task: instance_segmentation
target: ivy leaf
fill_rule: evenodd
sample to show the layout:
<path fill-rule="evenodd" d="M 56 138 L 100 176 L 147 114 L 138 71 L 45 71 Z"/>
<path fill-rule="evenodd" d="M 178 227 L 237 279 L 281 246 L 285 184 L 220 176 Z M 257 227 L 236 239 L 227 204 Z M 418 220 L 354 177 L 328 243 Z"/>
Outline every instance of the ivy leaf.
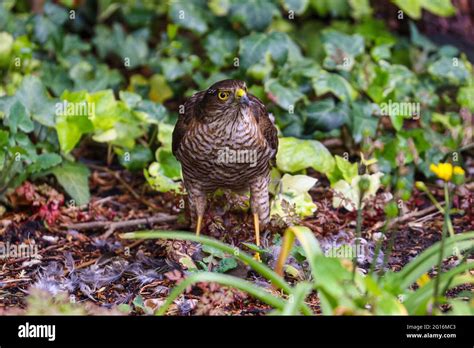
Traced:
<path fill-rule="evenodd" d="M 334 168 L 333 172 L 329 173 L 328 175 L 331 185 L 333 185 L 340 180 L 344 180 L 347 182 L 351 182 L 352 179 L 358 175 L 358 163 L 352 163 L 340 156 L 336 155 L 335 157 L 336 165 Z"/>
<path fill-rule="evenodd" d="M 326 53 L 326 57 L 324 60 L 323 65 L 326 69 L 350 71 L 354 65 L 356 57 L 364 52 L 364 39 L 360 34 L 349 35 L 332 30 L 327 30 L 323 32 L 322 39 L 324 48 Z"/>
<path fill-rule="evenodd" d="M 311 168 L 324 174 L 332 171 L 335 164 L 334 159 L 326 147 L 316 140 L 304 140 L 291 137 L 284 137 L 279 139 L 279 149 L 277 155 L 277 168 L 284 172 L 294 173 L 307 168 Z"/>
<path fill-rule="evenodd" d="M 331 93 L 338 97 L 342 101 L 349 101 L 354 100 L 357 96 L 357 92 L 345 78 L 335 73 L 329 73 L 325 71 L 321 71 L 321 72 L 317 77 L 313 78 L 313 87 L 317 95 L 321 96 L 327 93 Z"/>
<path fill-rule="evenodd" d="M 169 15 L 173 22 L 182 27 L 188 29 L 195 31 L 201 34 L 205 33 L 208 29 L 206 18 L 206 2 L 201 0 L 186 1 L 180 0 L 172 0 L 169 9 Z"/>
<path fill-rule="evenodd" d="M 88 203 L 90 199 L 90 194 L 88 180 L 90 173 L 89 169 L 84 164 L 69 162 L 66 162 L 52 169 L 51 172 L 55 176 L 59 183 L 79 207 L 80 206 Z"/>
<path fill-rule="evenodd" d="M 216 272 L 221 273 L 225 273 L 231 270 L 236 268 L 238 265 L 237 260 L 236 262 L 235 258 L 230 257 L 226 257 L 226 258 L 221 259 L 215 270 Z"/>
<path fill-rule="evenodd" d="M 352 17 L 356 19 L 366 19 L 371 17 L 373 12 L 373 10 L 370 4 L 369 0 L 348 0 L 353 12 L 352 13 Z"/>
<path fill-rule="evenodd" d="M 8 33 L 6 32 L 0 32 L 0 68 L 7 67 L 8 67 L 11 61 L 10 58 L 12 52 L 14 41 L 13 37 Z"/>
<path fill-rule="evenodd" d="M 458 92 L 457 97 L 457 101 L 462 107 L 466 107 L 467 108 L 473 113 L 474 113 L 474 86 L 468 86 L 466 87 L 461 87 Z"/>
<path fill-rule="evenodd" d="M 44 171 L 57 165 L 61 163 L 62 161 L 62 157 L 57 154 L 53 153 L 45 153 L 47 154 L 43 154 L 39 155 L 34 163 L 27 168 L 29 174 L 38 173 Z"/>
<path fill-rule="evenodd" d="M 421 17 L 422 1 L 420 0 L 392 0 L 402 11 L 408 14 L 411 18 L 416 19 L 420 19 Z"/>
<path fill-rule="evenodd" d="M 363 208 L 367 199 L 375 195 L 381 184 L 380 179 L 384 174 L 378 171 L 377 173 L 371 174 L 358 175 L 350 181 L 340 180 L 333 187 L 334 191 L 339 194 L 333 196 L 333 205 L 336 209 L 342 206 L 348 211 L 352 211 L 361 207 Z M 369 185 L 368 189 L 362 194 L 358 183 L 363 179 L 368 181 Z"/>
<path fill-rule="evenodd" d="M 234 0 L 232 3 L 230 11 L 232 20 L 242 23 L 248 30 L 264 31 L 271 22 L 274 15 L 278 10 L 271 0 L 245 0 L 247 1 Z"/>
<path fill-rule="evenodd" d="M 144 169 L 144 175 L 147 181 L 153 189 L 159 192 L 177 191 L 180 189 L 180 185 L 172 179 L 164 174 L 164 170 L 159 162 L 153 162 L 148 169 Z"/>
<path fill-rule="evenodd" d="M 164 175 L 174 180 L 177 180 L 181 178 L 181 165 L 179 161 L 175 157 L 172 152 L 163 148 L 159 148 L 156 153 L 156 158 L 160 165 L 162 171 Z"/>
<path fill-rule="evenodd" d="M 329 13 L 333 17 L 344 17 L 350 14 L 351 9 L 347 0 L 311 0 L 311 4 L 320 16 L 327 16 Z"/>
<path fill-rule="evenodd" d="M 451 0 L 392 0 L 400 9 L 407 13 L 411 18 L 416 19 L 421 19 L 421 12 L 422 8 L 423 8 L 439 16 L 446 16 L 455 15 L 456 11 L 455 7 L 452 5 Z"/>
<path fill-rule="evenodd" d="M 297 102 L 302 98 L 303 98 L 303 94 L 295 88 L 287 87 L 283 86 L 280 82 L 275 79 L 269 79 L 265 84 L 265 90 L 272 95 L 272 99 L 281 107 L 287 110 L 291 107 L 295 108 L 294 107 Z"/>
<path fill-rule="evenodd" d="M 34 130 L 34 125 L 26 109 L 21 102 L 17 100 L 11 107 L 9 111 L 8 121 L 10 129 L 12 133 L 16 133 L 18 128 L 25 133 L 29 133 Z"/>
<path fill-rule="evenodd" d="M 306 10 L 308 6 L 309 2 L 309 0 L 283 0 L 283 5 L 286 11 L 294 11 L 295 14 L 299 15 L 303 14 Z"/>
<path fill-rule="evenodd" d="M 277 215 L 284 218 L 287 214 L 284 208 L 284 200 L 291 206 L 294 207 L 296 213 L 301 217 L 311 216 L 316 211 L 317 207 L 314 203 L 311 196 L 308 191 L 316 184 L 317 179 L 304 175 L 292 175 L 286 174 L 281 178 L 278 192 L 274 192 L 276 198 L 272 201 L 271 210 L 271 215 Z"/>
<path fill-rule="evenodd" d="M 245 37 L 240 40 L 240 44 L 239 55 L 241 58 L 240 64 L 242 68 L 247 69 L 252 65 L 260 63 L 265 63 L 264 59 L 266 54 L 270 54 L 273 59 L 280 64 L 283 64 L 286 60 L 288 56 L 288 38 L 286 34 L 279 32 L 273 32 L 269 34 L 259 33 L 255 33 Z"/>
<path fill-rule="evenodd" d="M 330 131 L 339 128 L 347 122 L 349 117 L 349 109 L 346 103 L 340 103 L 336 104 L 332 98 L 314 102 L 308 105 L 303 112 L 306 117 L 306 122 L 309 127 L 309 132 L 314 132 L 315 130 Z"/>
<path fill-rule="evenodd" d="M 421 34 L 415 24 L 411 21 L 409 23 L 411 41 L 417 46 L 429 52 L 436 50 L 437 47 L 425 36 Z"/>
<path fill-rule="evenodd" d="M 447 81 L 452 84 L 456 85 L 460 85 L 465 83 L 470 79 L 470 74 L 468 69 L 463 61 L 457 58 L 442 57 L 428 67 L 428 72 L 433 76 L 437 78 L 442 81 Z"/>
<path fill-rule="evenodd" d="M 208 35 L 204 41 L 204 47 L 206 51 L 208 56 L 212 63 L 219 67 L 229 65 L 230 61 L 229 60 L 233 55 L 238 46 L 238 37 L 233 32 L 221 29 L 212 32 Z"/>
<path fill-rule="evenodd" d="M 135 171 L 142 170 L 153 160 L 153 156 L 152 152 L 149 148 L 142 145 L 137 145 L 131 150 L 115 147 L 115 152 L 118 156 L 119 161 L 121 165 L 131 171 Z"/>
<path fill-rule="evenodd" d="M 74 92 L 65 91 L 61 97 L 62 103 L 57 104 L 56 111 L 56 123 L 55 127 L 60 145 L 61 151 L 68 153 L 73 150 L 83 135 L 93 131 L 94 129 L 92 124 L 89 119 L 89 115 L 87 110 L 89 105 L 87 101 L 88 95 L 86 91 Z M 85 107 L 80 110 L 76 110 L 76 105 L 84 105 Z M 73 106 L 72 110 L 68 110 L 69 106 Z M 85 113 L 77 112 L 75 111 L 86 111 Z"/>
<path fill-rule="evenodd" d="M 421 0 L 425 9 L 431 12 L 436 15 L 445 17 L 448 16 L 454 15 L 456 12 L 456 8 L 452 5 L 451 0 Z"/>
<path fill-rule="evenodd" d="M 354 141 L 358 143 L 362 141 L 363 137 L 374 136 L 376 131 L 377 126 L 379 121 L 378 117 L 373 116 L 375 113 L 376 106 L 374 104 L 363 102 L 354 102 L 352 106 L 351 118 L 349 120 L 349 127 L 351 130 Z"/>
<path fill-rule="evenodd" d="M 150 88 L 149 97 L 152 101 L 160 103 L 164 102 L 173 96 L 173 92 L 171 88 L 168 84 L 164 76 L 159 74 L 154 74 L 150 79 Z"/>
<path fill-rule="evenodd" d="M 54 102 L 48 98 L 46 90 L 41 81 L 38 77 L 30 76 L 26 76 L 23 80 L 21 85 L 16 93 L 16 97 L 26 108 L 29 112 L 33 120 L 34 120 L 47 127 L 54 127 Z"/>

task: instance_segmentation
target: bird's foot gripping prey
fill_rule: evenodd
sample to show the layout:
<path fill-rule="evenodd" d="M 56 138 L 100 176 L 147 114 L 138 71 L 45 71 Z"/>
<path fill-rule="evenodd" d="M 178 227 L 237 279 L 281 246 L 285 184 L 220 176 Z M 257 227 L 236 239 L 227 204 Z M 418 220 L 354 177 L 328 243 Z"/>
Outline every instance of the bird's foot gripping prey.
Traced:
<path fill-rule="evenodd" d="M 269 222 L 270 212 L 268 189 L 270 170 L 276 156 L 278 145 L 277 131 L 263 103 L 256 97 L 248 93 L 246 85 L 242 80 L 224 80 L 214 84 L 206 90 L 194 94 L 185 104 L 184 113 L 180 115 L 174 130 L 172 147 L 173 153 L 182 165 L 184 185 L 188 193 L 188 199 L 193 221 L 196 225 L 196 234 L 199 235 L 202 226 L 207 194 L 220 188 L 238 191 L 250 190 L 250 201 L 254 224 L 256 245 L 260 247 L 260 231 Z M 256 258 L 260 259 L 257 252 Z"/>

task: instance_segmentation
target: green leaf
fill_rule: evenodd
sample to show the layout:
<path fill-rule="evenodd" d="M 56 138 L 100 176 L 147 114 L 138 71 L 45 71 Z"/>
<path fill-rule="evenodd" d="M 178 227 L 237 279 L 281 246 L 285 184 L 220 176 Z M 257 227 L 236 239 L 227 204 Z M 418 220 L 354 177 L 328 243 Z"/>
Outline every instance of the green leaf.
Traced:
<path fill-rule="evenodd" d="M 164 175 L 174 180 L 177 180 L 181 178 L 181 167 L 180 163 L 172 153 L 171 150 L 164 148 L 159 148 L 156 152 L 156 159 L 160 165 L 160 167 Z"/>
<path fill-rule="evenodd" d="M 283 5 L 286 11 L 294 11 L 295 14 L 299 15 L 303 14 L 306 10 L 309 4 L 309 0 L 283 0 Z"/>
<path fill-rule="evenodd" d="M 204 41 L 204 47 L 208 56 L 212 63 L 219 67 L 224 66 L 230 65 L 232 59 L 238 46 L 238 37 L 234 32 L 221 29 L 219 29 L 209 33 Z"/>
<path fill-rule="evenodd" d="M 13 47 L 14 40 L 13 38 L 9 33 L 5 32 L 0 32 L 0 68 L 8 67 L 10 65 L 11 59 L 11 55 Z"/>
<path fill-rule="evenodd" d="M 322 173 L 329 173 L 334 167 L 335 163 L 334 159 L 326 147 L 316 140 L 304 140 L 291 137 L 284 137 L 279 139 L 279 149 L 277 155 L 277 168 L 284 172 L 294 173 L 307 168 L 311 168 Z"/>
<path fill-rule="evenodd" d="M 271 93 L 272 99 L 281 107 L 287 110 L 292 107 L 294 109 L 295 105 L 299 100 L 303 98 L 303 94 L 298 90 L 294 88 L 283 86 L 280 82 L 275 79 L 269 79 L 265 84 L 265 89 L 267 93 Z"/>
<path fill-rule="evenodd" d="M 149 148 L 142 145 L 136 145 L 133 149 L 129 150 L 116 147 L 114 149 L 118 157 L 120 164 L 126 168 L 131 171 L 135 171 L 142 170 L 153 160 L 153 156 L 152 152 Z"/>
<path fill-rule="evenodd" d="M 316 211 L 317 207 L 308 191 L 314 186 L 317 181 L 317 179 L 304 175 L 292 175 L 286 174 L 281 178 L 279 190 L 274 193 L 275 197 L 272 202 L 271 207 L 271 215 L 276 215 L 285 218 L 287 215 L 287 211 L 283 207 L 283 201 L 286 201 L 290 206 L 294 208 L 295 213 L 302 217 L 312 216 L 315 211 Z"/>
<path fill-rule="evenodd" d="M 371 18 L 373 11 L 371 6 L 369 0 L 349 0 L 349 3 L 352 9 L 352 17 L 359 20 L 364 19 Z"/>
<path fill-rule="evenodd" d="M 321 96 L 327 93 L 331 93 L 338 97 L 341 101 L 345 101 L 345 102 L 353 100 L 357 97 L 357 92 L 345 78 L 339 75 L 334 73 L 330 73 L 322 71 L 317 77 L 313 78 L 313 87 L 317 95 Z"/>
<path fill-rule="evenodd" d="M 188 29 L 195 31 L 201 34 L 205 33 L 208 29 L 207 21 L 206 17 L 206 2 L 201 0 L 186 1 L 180 0 L 172 0 L 169 9 L 169 15 L 173 22 L 182 27 Z"/>
<path fill-rule="evenodd" d="M 168 84 L 164 76 L 159 74 L 154 74 L 150 79 L 150 89 L 149 96 L 151 100 L 155 102 L 162 103 L 169 99 L 173 96 L 173 92 L 171 88 Z"/>
<path fill-rule="evenodd" d="M 465 107 L 469 109 L 471 113 L 474 113 L 474 86 L 468 86 L 464 87 L 461 87 L 458 92 L 456 101 L 461 105 L 459 106 Z"/>
<path fill-rule="evenodd" d="M 344 17 L 350 14 L 351 9 L 347 0 L 310 0 L 313 7 L 317 12 L 321 16 L 327 16 L 329 13 L 333 17 Z"/>
<path fill-rule="evenodd" d="M 363 137 L 367 137 L 374 136 L 376 131 L 379 120 L 378 116 L 374 116 L 375 112 L 376 105 L 370 103 L 362 102 L 354 102 L 352 106 L 351 118 L 349 120 L 349 127 L 351 130 L 354 141 L 358 143 L 362 141 Z"/>
<path fill-rule="evenodd" d="M 340 176 L 338 177 L 348 182 L 351 182 L 353 178 L 355 178 L 358 174 L 358 166 L 357 162 L 353 163 L 350 162 L 342 157 L 336 155 L 335 158 L 337 171 Z M 331 183 L 333 183 L 332 180 Z"/>
<path fill-rule="evenodd" d="M 273 59 L 273 60 L 281 64 L 285 62 L 288 56 L 288 38 L 286 34 L 279 32 L 273 32 L 269 34 L 257 33 L 252 34 L 241 39 L 240 42 L 239 56 L 241 57 L 240 64 L 242 68 L 247 69 L 252 65 L 260 63 L 265 63 L 265 57 L 268 53 Z"/>
<path fill-rule="evenodd" d="M 153 162 L 148 169 L 144 169 L 144 175 L 147 181 L 152 188 L 157 191 L 160 192 L 178 191 L 180 189 L 180 185 L 171 178 L 164 174 L 165 170 L 162 165 L 158 162 Z"/>
<path fill-rule="evenodd" d="M 371 174 L 358 175 L 354 177 L 349 181 L 343 180 L 338 181 L 332 188 L 338 194 L 333 196 L 333 206 L 336 208 L 343 206 L 346 210 L 351 211 L 360 207 L 361 199 L 362 197 L 362 208 L 365 204 L 365 200 L 375 195 L 380 186 L 380 179 L 384 174 L 378 171 L 377 173 Z M 367 180 L 369 186 L 362 196 L 362 194 L 359 183 L 363 179 Z"/>
<path fill-rule="evenodd" d="M 47 127 L 54 127 L 54 102 L 48 99 L 46 90 L 41 81 L 38 77 L 30 76 L 26 76 L 23 80 L 21 85 L 16 94 L 16 97 L 30 113 L 32 119 Z"/>
<path fill-rule="evenodd" d="M 88 168 L 83 164 L 70 162 L 64 162 L 63 164 L 52 169 L 51 171 L 57 179 L 59 183 L 75 202 L 79 206 L 89 203 L 90 197 L 88 179 L 90 172 Z"/>
<path fill-rule="evenodd" d="M 326 69 L 337 70 L 350 71 L 354 65 L 356 57 L 364 52 L 364 39 L 360 34 L 349 35 L 332 30 L 325 30 L 322 37 L 323 44 L 326 54 L 323 64 Z"/>
<path fill-rule="evenodd" d="M 456 12 L 456 8 L 452 5 L 451 0 L 422 0 L 423 7 L 430 12 L 431 12 L 436 15 L 445 17 L 454 15 Z"/>
<path fill-rule="evenodd" d="M 233 0 L 230 10 L 232 20 L 241 23 L 249 30 L 264 31 L 271 22 L 274 15 L 278 10 L 272 1 L 268 0 L 245 0 L 247 1 Z"/>
<path fill-rule="evenodd" d="M 422 0 L 392 0 L 400 9 L 408 14 L 411 18 L 416 19 L 421 19 Z"/>
<path fill-rule="evenodd" d="M 339 128 L 347 122 L 349 118 L 349 109 L 346 103 L 340 103 L 336 104 L 332 98 L 326 99 L 314 102 L 308 105 L 303 112 L 306 117 L 308 127 L 304 127 L 312 132 L 315 130 L 330 131 Z"/>
<path fill-rule="evenodd" d="M 34 125 L 27 111 L 21 102 L 17 100 L 11 107 L 9 111 L 8 121 L 10 129 L 12 133 L 16 133 L 18 128 L 25 133 L 29 133 L 34 130 Z"/>
<path fill-rule="evenodd" d="M 409 22 L 410 32 L 410 37 L 412 42 L 417 46 L 429 52 L 432 51 L 436 50 L 437 47 L 425 36 L 421 34 L 415 24 L 411 21 Z"/>
<path fill-rule="evenodd" d="M 131 92 L 123 91 L 119 91 L 119 96 L 121 100 L 125 102 L 127 106 L 131 109 L 135 108 L 142 100 L 142 97 L 138 94 Z"/>
<path fill-rule="evenodd" d="M 94 115 L 89 113 L 91 104 L 88 103 L 88 93 L 84 91 L 73 92 L 65 91 L 61 96 L 62 102 L 56 104 L 56 123 L 55 127 L 60 145 L 61 151 L 68 153 L 73 150 L 83 135 L 93 131 L 94 127 L 89 118 L 89 117 Z"/>
<path fill-rule="evenodd" d="M 231 270 L 236 268 L 238 265 L 237 261 L 232 257 L 228 257 L 220 260 L 218 265 L 215 270 L 216 272 L 221 273 L 225 273 Z"/>
<path fill-rule="evenodd" d="M 39 155 L 34 163 L 28 167 L 28 173 L 32 174 L 41 172 L 53 167 L 61 163 L 62 162 L 62 158 L 58 154 L 52 153 L 45 153 L 47 154 L 43 154 Z"/>
<path fill-rule="evenodd" d="M 8 145 L 9 137 L 9 132 L 6 130 L 0 129 L 0 147 L 4 147 L 4 146 Z"/>
<path fill-rule="evenodd" d="M 440 59 L 428 66 L 428 72 L 433 76 L 444 82 L 447 81 L 452 84 L 457 85 L 463 84 L 467 82 L 470 77 L 470 73 L 464 62 L 458 58 L 441 57 Z"/>

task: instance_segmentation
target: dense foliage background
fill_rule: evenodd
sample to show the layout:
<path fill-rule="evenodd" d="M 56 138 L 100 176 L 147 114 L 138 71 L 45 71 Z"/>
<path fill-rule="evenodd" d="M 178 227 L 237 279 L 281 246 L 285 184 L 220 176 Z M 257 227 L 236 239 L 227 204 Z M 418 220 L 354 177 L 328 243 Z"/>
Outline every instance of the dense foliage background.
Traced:
<path fill-rule="evenodd" d="M 140 192 L 181 193 L 179 164 L 171 153 L 170 138 L 173 126 L 186 98 L 220 80 L 230 78 L 246 80 L 251 92 L 263 101 L 274 116 L 281 138 L 274 179 L 272 212 L 289 224 L 312 216 L 318 207 L 309 193 L 317 178 L 336 193 L 333 202 L 334 209 L 344 206 L 349 213 L 363 207 L 359 183 L 364 174 L 370 183 L 368 190 L 372 198 L 381 187 L 386 194 L 385 202 L 413 201 L 416 180 L 435 182 L 436 176 L 429 165 L 446 161 L 465 169 L 467 179 L 472 169 L 474 78 L 472 64 L 460 47 L 470 47 L 469 39 L 437 44 L 420 30 L 417 21 L 443 17 L 464 19 L 468 33 L 472 28 L 473 7 L 448 0 L 381 1 L 376 3 L 365 0 L 287 0 L 98 1 L 64 0 L 50 1 L 3 0 L 0 5 L 0 185 L 3 212 L 16 209 L 25 182 L 46 182 L 67 193 L 70 206 L 85 206 L 91 199 L 89 184 L 92 170 L 101 165 L 116 170 L 121 167 L 145 179 L 148 186 Z M 408 103 L 418 107 L 418 112 L 386 111 L 391 103 Z M 54 225 L 57 214 L 49 211 L 43 216 L 46 225 Z M 237 266 L 229 260 L 219 263 L 222 273 Z M 474 228 L 474 221 L 467 219 L 455 232 Z M 372 204 L 369 208 L 383 216 L 383 207 Z M 398 312 L 397 305 L 389 301 L 394 307 L 378 313 Z M 465 213 L 469 217 L 473 205 L 469 205 Z"/>

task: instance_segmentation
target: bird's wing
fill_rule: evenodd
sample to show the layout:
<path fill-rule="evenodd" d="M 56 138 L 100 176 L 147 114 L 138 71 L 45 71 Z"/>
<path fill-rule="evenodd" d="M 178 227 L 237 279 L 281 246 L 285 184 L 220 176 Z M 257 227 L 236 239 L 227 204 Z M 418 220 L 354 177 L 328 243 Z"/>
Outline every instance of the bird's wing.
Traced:
<path fill-rule="evenodd" d="M 179 113 L 178 120 L 173 131 L 172 138 L 172 151 L 174 156 L 178 158 L 178 150 L 180 146 L 182 140 L 188 130 L 192 120 L 196 117 L 198 112 L 197 107 L 199 103 L 202 99 L 206 91 L 202 91 L 195 94 L 185 102 L 184 107 L 184 114 Z"/>
<path fill-rule="evenodd" d="M 262 133 L 268 144 L 273 151 L 272 160 L 276 159 L 276 155 L 278 148 L 278 137 L 277 130 L 266 109 L 263 103 L 256 97 L 252 95 L 248 95 L 251 102 L 252 113 L 256 119 L 260 132 Z"/>

